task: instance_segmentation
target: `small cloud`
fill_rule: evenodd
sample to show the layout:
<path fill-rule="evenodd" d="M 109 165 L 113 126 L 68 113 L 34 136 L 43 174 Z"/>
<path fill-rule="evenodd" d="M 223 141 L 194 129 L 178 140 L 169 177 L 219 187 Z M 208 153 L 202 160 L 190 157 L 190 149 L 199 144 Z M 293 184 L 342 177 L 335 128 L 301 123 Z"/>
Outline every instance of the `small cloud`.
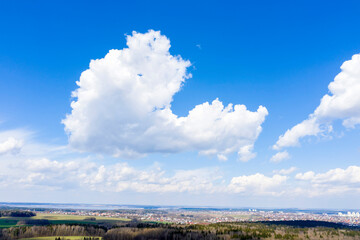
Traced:
<path fill-rule="evenodd" d="M 286 151 L 282 151 L 284 152 L 279 152 L 272 156 L 270 160 L 271 162 L 278 163 L 285 160 L 289 159 L 290 157 L 289 153 Z"/>
<path fill-rule="evenodd" d="M 242 147 L 241 147 L 238 153 L 239 156 L 239 160 L 243 162 L 246 162 L 256 157 L 256 153 L 254 153 L 252 152 L 253 148 L 253 145 L 246 145 Z"/>
<path fill-rule="evenodd" d="M 227 155 L 219 154 L 218 153 L 217 158 L 221 161 L 226 161 L 229 159 L 225 156 Z"/>
<path fill-rule="evenodd" d="M 21 140 L 16 139 L 12 137 L 9 137 L 7 140 L 1 143 L 0 144 L 0 155 L 9 154 L 7 153 L 13 154 L 15 154 L 19 153 L 23 145 L 23 141 Z"/>
<path fill-rule="evenodd" d="M 284 194 L 281 190 L 283 186 L 286 182 L 288 177 L 276 174 L 271 177 L 268 177 L 260 173 L 257 173 L 252 175 L 245 175 L 237 177 L 233 177 L 228 187 L 228 191 L 232 193 L 244 193 L 254 195 L 269 195 L 276 196 Z"/>
<path fill-rule="evenodd" d="M 196 47 L 201 50 L 202 48 L 200 44 L 196 44 Z"/>
<path fill-rule="evenodd" d="M 287 169 L 275 170 L 274 169 L 273 173 L 278 174 L 284 175 L 288 175 L 292 173 L 298 169 L 295 167 L 291 167 Z"/>

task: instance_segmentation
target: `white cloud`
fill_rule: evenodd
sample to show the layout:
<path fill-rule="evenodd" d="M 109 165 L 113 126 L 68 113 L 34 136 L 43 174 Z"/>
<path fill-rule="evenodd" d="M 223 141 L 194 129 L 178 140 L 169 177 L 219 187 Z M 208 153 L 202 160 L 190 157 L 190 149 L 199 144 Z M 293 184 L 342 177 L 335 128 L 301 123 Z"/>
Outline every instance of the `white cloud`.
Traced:
<path fill-rule="evenodd" d="M 323 96 L 319 105 L 313 113 L 309 115 L 308 119 L 307 119 L 288 130 L 284 135 L 280 136 L 277 142 L 273 147 L 274 149 L 278 150 L 284 147 L 287 147 L 299 145 L 299 139 L 300 139 L 306 136 L 317 136 L 327 131 L 332 131 L 332 121 L 339 119 L 343 121 L 343 126 L 347 128 L 353 128 L 360 123 L 360 54 L 355 54 L 352 59 L 343 63 L 341 67 L 341 71 L 328 86 L 330 93 Z"/>
<path fill-rule="evenodd" d="M 19 160 L 23 160 L 29 158 L 40 158 L 44 156 L 53 157 L 51 156 L 68 153 L 70 152 L 67 146 L 63 146 L 54 144 L 48 141 L 46 143 L 38 141 L 36 133 L 27 129 L 19 128 L 4 131 L 0 131 L 0 157 L 1 155 L 0 161 L 4 161 L 6 159 Z"/>
<path fill-rule="evenodd" d="M 148 169 L 141 170 L 130 166 L 126 163 L 119 163 L 107 166 L 97 164 L 85 160 L 81 161 L 68 161 L 62 162 L 50 160 L 46 158 L 41 159 L 35 159 L 27 160 L 24 164 L 16 166 L 19 169 L 23 169 L 22 175 L 18 180 L 12 179 L 12 181 L 20 183 L 22 186 L 30 188 L 41 187 L 48 190 L 53 190 L 75 188 L 85 188 L 96 191 L 107 192 L 114 192 L 131 191 L 145 193 L 149 192 L 153 193 L 174 192 L 189 192 L 200 193 L 202 192 L 211 193 L 219 190 L 218 180 L 222 179 L 220 172 L 216 169 L 207 168 L 191 170 L 178 170 L 171 176 L 166 176 L 166 172 L 156 165 Z"/>
<path fill-rule="evenodd" d="M 13 130 L 0 131 L 0 138 L 1 150 L 0 159 L 0 181 L 2 187 L 11 186 L 11 189 L 21 188 L 22 184 L 19 184 L 19 179 L 23 179 L 26 175 L 29 181 L 41 181 L 41 179 L 46 179 L 46 172 L 50 170 L 49 164 L 56 164 L 57 162 L 53 163 L 45 160 L 44 156 L 51 157 L 56 156 L 60 156 L 60 158 L 68 158 L 69 151 L 65 148 L 61 146 L 46 144 L 37 141 L 35 133 L 25 129 L 11 129 Z M 33 164 L 29 164 L 33 161 L 27 159 L 41 159 L 41 161 L 37 161 Z M 40 169 L 41 167 L 44 171 L 34 171 Z M 27 176 L 30 172 L 35 174 Z M 61 166 L 61 163 L 57 164 Z"/>
<path fill-rule="evenodd" d="M 289 159 L 290 157 L 289 153 L 286 151 L 282 151 L 284 152 L 279 152 L 272 156 L 270 160 L 271 162 L 278 163 L 285 160 Z"/>
<path fill-rule="evenodd" d="M 240 155 L 239 160 L 245 162 L 246 162 L 256 157 L 256 153 L 254 153 L 252 152 L 253 148 L 253 145 L 246 145 L 242 147 L 241 147 L 238 153 L 239 157 Z"/>
<path fill-rule="evenodd" d="M 310 181 L 314 183 L 324 184 L 328 183 L 347 184 L 359 184 L 360 187 L 360 167 L 358 166 L 350 166 L 346 169 L 337 168 L 327 171 L 329 172 L 316 174 L 312 171 L 309 171 L 305 173 L 300 173 L 296 175 L 296 179 Z"/>
<path fill-rule="evenodd" d="M 14 181 L 28 188 L 41 187 L 47 190 L 72 189 L 79 187 L 81 184 L 79 177 L 84 174 L 89 174 L 97 170 L 96 165 L 93 163 L 87 161 L 81 160 L 68 161 L 62 162 L 50 160 L 47 158 L 42 158 L 38 159 L 30 159 L 13 166 L 13 169 L 17 168 L 17 172 L 21 172 L 21 177 L 14 176 L 19 179 Z"/>
<path fill-rule="evenodd" d="M 110 154 L 123 157 L 136 157 L 155 152 L 166 153 L 186 151 L 197 151 L 201 154 L 218 156 L 222 160 L 226 160 L 229 153 L 238 152 L 240 160 L 246 161 L 255 156 L 250 150 L 262 129 L 261 125 L 268 113 L 266 107 L 260 106 L 256 112 L 251 112 L 243 105 L 230 105 L 225 106 L 218 99 L 195 106 L 186 117 L 179 117 L 172 112 L 171 105 L 173 98 L 187 78 L 192 76 L 186 72 L 191 62 L 183 60 L 180 56 L 173 56 L 169 53 L 170 41 L 158 32 L 152 30 L 144 34 L 133 32 L 132 36 L 127 36 L 127 47 L 122 50 L 111 50 L 104 58 L 91 61 L 89 69 L 83 72 L 77 84 L 79 88 L 72 93 L 76 100 L 71 103 L 72 111 L 63 121 L 66 131 L 69 135 L 69 142 L 72 147 L 81 151 L 90 151 Z"/>
<path fill-rule="evenodd" d="M 230 183 L 227 184 L 218 168 L 204 168 L 189 170 L 177 170 L 171 175 L 160 168 L 157 164 L 145 169 L 141 169 L 135 168 L 124 162 L 106 166 L 87 161 L 68 161 L 64 162 L 54 161 L 44 158 L 28 160 L 21 166 L 16 168 L 24 170 L 21 177 L 17 180 L 9 178 L 13 183 L 19 183 L 22 187 L 33 188 L 42 188 L 46 190 L 77 189 L 86 189 L 103 192 L 119 192 L 128 191 L 142 193 L 181 193 L 185 192 L 197 194 L 201 193 L 212 194 L 210 193 L 225 194 L 240 194 L 249 196 L 256 195 L 265 195 L 278 196 L 284 193 L 284 185 L 288 177 L 276 174 L 271 177 L 265 176 L 259 173 L 252 175 L 246 175 L 232 178 Z"/>
<path fill-rule="evenodd" d="M 218 191 L 220 182 L 222 178 L 221 172 L 215 168 L 205 168 L 189 170 L 176 170 L 173 174 L 164 172 L 157 164 L 145 169 L 140 169 L 132 167 L 125 163 L 99 165 L 99 159 L 92 155 L 85 156 L 69 152 L 69 150 L 60 146 L 48 145 L 37 142 L 34 138 L 34 134 L 24 130 L 19 129 L 0 132 L 0 140 L 2 141 L 10 136 L 25 139 L 21 153 L 16 155 L 0 155 L 1 166 L 0 171 L 0 189 L 26 189 L 47 191 L 53 190 L 60 191 L 72 189 L 114 192 L 129 191 L 142 193 L 145 192 L 155 193 L 178 192 L 207 193 Z M 52 160 L 53 156 L 57 160 Z"/>
<path fill-rule="evenodd" d="M 281 195 L 284 193 L 282 189 L 283 186 L 287 180 L 287 176 L 284 176 L 276 174 L 271 177 L 268 177 L 260 173 L 255 173 L 257 174 L 245 176 L 247 175 L 237 177 L 233 177 L 228 187 L 228 191 L 236 193 L 243 193 L 257 195 L 275 195 L 273 196 Z"/>
<path fill-rule="evenodd" d="M 82 180 L 84 184 L 90 186 L 91 189 L 95 190 L 104 191 L 119 192 L 127 190 L 138 192 L 156 192 L 160 193 L 167 192 L 193 192 L 197 193 L 204 192 L 211 193 L 217 189 L 215 181 L 222 178 L 216 169 L 177 170 L 173 176 L 167 177 L 164 171 L 159 168 L 155 168 L 146 170 L 139 170 L 129 166 L 127 163 L 119 163 L 109 167 L 101 166 L 97 172 L 87 176 L 82 176 Z"/>
<path fill-rule="evenodd" d="M 287 169 L 275 170 L 272 172 L 274 173 L 282 175 L 288 175 L 292 173 L 298 169 L 295 167 L 291 167 Z"/>
<path fill-rule="evenodd" d="M 314 197 L 331 196 L 342 196 L 346 194 L 360 194 L 360 166 L 351 166 L 346 169 L 337 168 L 324 173 L 316 173 L 312 171 L 296 174 L 294 178 L 290 174 L 296 171 L 295 167 L 273 171 L 274 175 L 269 176 L 259 173 L 234 177 L 229 181 L 224 178 L 224 174 L 217 168 L 204 168 L 189 170 L 177 170 L 167 172 L 160 168 L 158 164 L 144 168 L 135 168 L 124 162 L 113 164 L 102 165 L 92 155 L 80 159 L 77 154 L 71 154 L 60 147 L 55 147 L 47 152 L 41 151 L 49 157 L 42 157 L 37 154 L 40 150 L 45 149 L 45 145 L 34 152 L 27 150 L 33 146 L 41 146 L 40 143 L 33 142 L 28 146 L 30 138 L 27 139 L 20 154 L 16 155 L 0 155 L 1 164 L 0 173 L 0 190 L 19 189 L 24 189 L 44 191 L 62 191 L 67 190 L 86 191 L 90 190 L 111 193 L 117 192 L 156 193 L 221 194 L 232 195 L 239 195 L 249 197 L 261 196 L 286 197 L 290 199 L 299 196 Z M 10 132 L 5 134 L 0 132 L 0 139 L 6 139 Z M 23 133 L 14 131 L 9 134 L 18 137 Z M 56 156 L 57 160 L 51 160 L 51 156 Z"/>
<path fill-rule="evenodd" d="M 0 144 L 0 155 L 4 154 L 8 154 L 8 153 L 12 154 L 16 154 L 19 153 L 23 145 L 23 144 L 22 140 L 19 140 L 12 137 L 9 137 L 7 140 L 1 143 Z"/>
<path fill-rule="evenodd" d="M 49 173 L 49 172 L 70 171 L 79 169 L 81 163 L 73 161 L 64 162 L 66 163 L 56 161 L 52 161 L 46 158 L 40 158 L 42 159 L 28 160 L 25 163 L 25 164 L 28 170 L 32 171 Z M 88 163 L 87 166 L 88 168 Z"/>
<path fill-rule="evenodd" d="M 14 156 L 7 161 L 3 161 L 0 170 L 0 189 L 21 189 L 25 188 L 33 190 L 54 190 L 59 191 L 72 189 L 77 190 L 88 190 L 112 193 L 117 192 L 158 193 L 171 193 L 212 194 L 238 194 L 249 197 L 254 196 L 286 196 L 292 198 L 300 195 L 310 197 L 318 197 L 330 195 L 360 194 L 360 166 L 351 166 L 345 169 L 338 168 L 330 170 L 324 173 L 316 173 L 312 171 L 296 174 L 294 178 L 289 175 L 295 171 L 295 167 L 273 171 L 274 175 L 268 176 L 261 173 L 240 176 L 231 178 L 230 182 L 226 181 L 222 172 L 216 168 L 204 168 L 188 170 L 176 170 L 172 172 L 166 172 L 157 164 L 142 169 L 133 167 L 124 162 L 114 164 L 102 165 L 90 158 L 73 158 L 73 160 L 51 160 L 47 158 L 33 158 L 26 160 L 20 155 L 20 161 Z"/>
<path fill-rule="evenodd" d="M 298 180 L 310 183 L 311 187 L 303 191 L 308 191 L 311 196 L 315 196 L 333 194 L 341 194 L 347 192 L 356 192 L 360 193 L 360 166 L 350 166 L 345 169 L 338 168 L 330 170 L 324 173 L 317 173 L 310 171 L 303 173 L 299 173 L 294 177 Z"/>
<path fill-rule="evenodd" d="M 285 134 L 280 136 L 277 142 L 273 147 L 275 150 L 279 150 L 284 147 L 297 146 L 299 145 L 299 139 L 304 137 L 307 136 L 315 136 L 321 132 L 319 125 L 316 118 L 312 117 L 296 125 L 292 128 L 288 130 L 287 130 Z"/>
<path fill-rule="evenodd" d="M 17 155 L 24 150 L 24 146 L 26 141 L 29 139 L 32 134 L 33 133 L 29 131 L 24 129 L 9 129 L 11 130 L 0 131 L 0 156 L 5 155 L 9 156 L 13 155 Z"/>
<path fill-rule="evenodd" d="M 230 183 L 226 183 L 220 170 L 216 168 L 204 168 L 188 170 L 176 170 L 172 175 L 164 171 L 156 164 L 150 167 L 143 169 L 135 168 L 124 162 L 110 165 L 100 165 L 85 159 L 81 160 L 63 162 L 42 158 L 40 159 L 31 159 L 13 166 L 11 174 L 3 176 L 7 183 L 18 188 L 40 189 L 47 190 L 82 189 L 88 189 L 93 191 L 108 192 L 121 192 L 126 191 L 142 193 L 181 193 L 185 192 L 197 194 L 204 193 L 230 194 L 255 195 L 266 195 L 277 196 L 284 193 L 284 183 L 288 180 L 286 176 L 275 174 L 271 178 L 259 173 L 252 175 L 246 175 L 232 178 Z"/>

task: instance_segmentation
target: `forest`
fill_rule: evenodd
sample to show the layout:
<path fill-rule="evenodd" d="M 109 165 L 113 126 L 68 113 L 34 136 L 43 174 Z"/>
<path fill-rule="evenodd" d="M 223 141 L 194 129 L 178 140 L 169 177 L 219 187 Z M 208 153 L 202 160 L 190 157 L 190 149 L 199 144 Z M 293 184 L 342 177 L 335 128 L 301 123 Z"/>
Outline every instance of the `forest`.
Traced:
<path fill-rule="evenodd" d="M 295 239 L 356 239 L 360 239 L 360 233 L 359 229 L 338 226 L 336 227 L 323 227 L 319 226 L 313 227 L 308 227 L 281 225 L 281 223 L 272 224 L 270 223 L 228 223 L 184 225 L 176 224 L 148 223 L 140 222 L 132 222 L 128 223 L 121 223 L 112 226 L 88 225 L 69 225 L 25 226 L 19 226 L 0 229 L 0 239 L 8 240 L 19 239 L 33 239 L 37 237 L 47 237 L 52 236 L 56 239 L 67 239 L 61 236 L 83 236 L 83 239 L 123 240 L 138 239 L 138 240 L 155 239 L 167 240 L 196 239 L 212 240 L 219 239 L 227 240 L 234 239 Z"/>
<path fill-rule="evenodd" d="M 0 217 L 33 217 L 37 214 L 31 211 L 15 210 L 3 210 L 1 211 L 0 212 Z"/>

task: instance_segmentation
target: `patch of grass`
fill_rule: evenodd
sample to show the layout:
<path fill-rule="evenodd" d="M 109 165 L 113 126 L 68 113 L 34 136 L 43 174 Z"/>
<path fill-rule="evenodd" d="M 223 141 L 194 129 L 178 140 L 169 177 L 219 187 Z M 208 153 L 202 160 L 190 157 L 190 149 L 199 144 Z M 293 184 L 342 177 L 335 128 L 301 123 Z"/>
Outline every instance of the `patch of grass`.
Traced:
<path fill-rule="evenodd" d="M 13 226 L 17 226 L 16 225 L 18 221 L 19 220 L 15 220 L 4 218 L 0 218 L 0 228 L 9 228 Z"/>
<path fill-rule="evenodd" d="M 7 228 L 12 227 L 17 225 L 18 221 L 24 221 L 32 219 L 33 220 L 39 220 L 43 219 L 48 220 L 50 224 L 80 224 L 95 225 L 101 223 L 110 223 L 114 224 L 117 222 L 126 222 L 130 221 L 130 219 L 122 218 L 100 217 L 95 216 L 96 220 L 94 221 L 86 219 L 90 216 L 71 215 L 53 214 L 42 214 L 40 213 L 33 217 L 0 217 L 0 228 Z"/>
<path fill-rule="evenodd" d="M 99 223 L 100 222 L 92 221 L 75 220 L 49 220 L 49 223 L 55 225 L 59 225 L 66 224 L 64 225 L 78 224 L 95 225 Z"/>
<path fill-rule="evenodd" d="M 38 219 L 57 220 L 83 220 L 88 217 L 91 217 L 89 216 L 71 215 L 53 214 L 42 214 L 40 213 L 36 216 L 31 219 Z M 131 221 L 130 219 L 124 218 L 114 218 L 110 217 L 94 216 L 90 216 L 96 218 L 96 221 L 103 220 L 107 220 L 126 221 Z"/>

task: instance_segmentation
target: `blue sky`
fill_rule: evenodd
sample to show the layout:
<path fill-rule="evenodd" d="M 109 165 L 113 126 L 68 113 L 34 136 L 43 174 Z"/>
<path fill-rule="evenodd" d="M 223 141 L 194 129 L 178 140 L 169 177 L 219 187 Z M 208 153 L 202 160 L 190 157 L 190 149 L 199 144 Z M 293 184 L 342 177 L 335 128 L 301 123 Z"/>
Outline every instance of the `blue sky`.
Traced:
<path fill-rule="evenodd" d="M 323 95 L 338 96 L 327 87 L 341 71 L 340 66 L 360 52 L 360 32 L 358 26 L 360 19 L 360 4 L 356 1 L 272 1 L 184 1 L 173 3 L 166 1 L 99 2 L 91 1 L 2 1 L 0 5 L 0 143 L 0 201 L 132 203 L 143 204 L 242 206 L 265 207 L 306 207 L 359 208 L 356 198 L 360 196 L 359 163 L 359 126 L 342 126 L 342 120 L 359 118 L 360 106 L 355 94 L 360 80 L 358 59 L 351 60 L 354 83 L 341 82 L 348 91 L 342 106 L 334 97 L 331 105 L 320 103 Z M 116 100 L 123 99 L 120 91 L 104 90 L 99 101 L 89 103 L 78 99 L 89 126 L 80 131 L 78 125 L 65 132 L 63 122 L 72 111 L 71 102 L 77 99 L 71 97 L 71 93 L 80 87 L 76 84 L 92 59 L 103 59 L 110 49 L 127 49 L 126 35 L 136 39 L 151 35 L 150 29 L 160 32 L 157 39 L 169 39 L 171 46 L 169 53 L 173 56 L 181 55 L 182 59 L 166 63 L 176 64 L 193 76 L 182 84 L 181 89 L 171 92 L 170 108 L 174 116 L 186 118 L 193 107 L 218 99 L 226 107 L 229 103 L 246 105 L 249 113 L 255 113 L 262 104 L 269 114 L 258 114 L 256 125 L 243 125 L 234 119 L 233 130 L 228 123 L 218 129 L 228 134 L 220 134 L 211 127 L 200 130 L 196 124 L 180 124 L 177 135 L 162 125 L 151 124 L 164 121 L 159 118 L 120 120 L 115 113 L 128 105 L 137 113 L 143 107 L 137 103 Z M 118 127 L 134 123 L 146 126 L 160 127 L 151 137 L 158 146 L 142 136 L 139 150 L 134 139 L 115 138 L 123 133 Z M 271 148 L 286 131 L 307 119 L 312 121 L 313 132 L 289 138 L 278 150 Z M 106 75 L 97 75 L 95 90 L 106 88 L 107 80 L 118 79 L 113 71 Z M 162 75 L 165 82 L 172 70 L 157 70 L 157 62 L 152 62 L 155 74 Z M 209 141 L 194 137 L 197 133 L 213 133 L 215 140 Z M 137 155 L 115 154 L 128 145 Z M 270 160 L 275 154 L 285 152 L 289 155 L 275 163 Z M 243 158 L 237 152 L 246 145 L 253 149 Z M 122 66 L 108 61 L 104 64 L 116 72 Z M 138 92 L 145 95 L 152 92 L 156 96 L 163 94 L 150 89 Z M 123 69 L 135 70 L 143 66 L 135 64 Z M 327 110 L 309 117 L 318 108 Z M 216 148 L 215 153 L 210 154 L 201 152 Z M 96 123 L 104 124 L 109 129 L 101 129 Z M 115 136 L 108 141 L 107 130 Z M 295 147 L 290 144 L 291 140 L 300 142 Z M 199 187 L 191 188 L 188 183 L 196 183 Z M 256 136 L 256 127 L 261 127 L 262 131 Z M 161 141 L 162 137 L 179 142 Z M 141 136 L 142 130 L 137 129 L 134 133 Z M 185 60 L 191 61 L 191 66 L 185 66 Z M 106 116 L 111 119 L 112 125 L 106 122 Z M 137 38 L 132 31 L 140 33 Z M 228 157 L 225 162 L 220 155 Z M 245 136 L 247 129 L 252 133 Z"/>

